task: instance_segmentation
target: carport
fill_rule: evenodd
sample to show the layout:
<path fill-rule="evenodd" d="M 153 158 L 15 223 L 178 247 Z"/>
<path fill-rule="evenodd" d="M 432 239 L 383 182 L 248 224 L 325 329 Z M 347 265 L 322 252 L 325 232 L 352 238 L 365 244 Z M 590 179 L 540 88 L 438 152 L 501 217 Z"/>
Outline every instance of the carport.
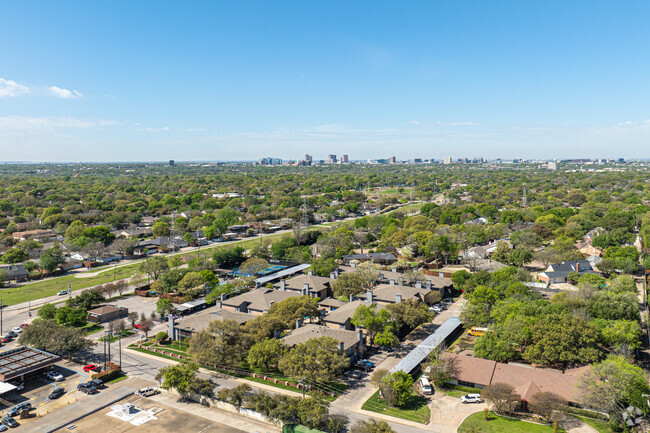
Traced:
<path fill-rule="evenodd" d="M 41 370 L 54 364 L 60 360 L 60 356 L 56 355 L 37 349 L 29 347 L 21 347 L 0 353 L 0 381 L 4 382 L 19 377 L 23 378 L 24 374 L 32 373 Z"/>

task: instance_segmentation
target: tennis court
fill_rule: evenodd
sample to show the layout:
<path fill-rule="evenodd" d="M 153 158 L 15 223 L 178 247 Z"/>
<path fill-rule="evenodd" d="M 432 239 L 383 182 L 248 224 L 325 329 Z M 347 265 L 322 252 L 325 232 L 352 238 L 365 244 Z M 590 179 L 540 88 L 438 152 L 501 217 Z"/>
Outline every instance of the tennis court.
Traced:
<path fill-rule="evenodd" d="M 258 272 L 257 275 L 261 275 L 262 276 L 271 274 L 279 271 L 288 267 L 284 265 L 270 265 L 270 266 Z M 239 269 L 235 269 L 232 273 L 232 275 L 237 276 L 254 276 L 249 273 L 241 273 L 240 274 Z"/>

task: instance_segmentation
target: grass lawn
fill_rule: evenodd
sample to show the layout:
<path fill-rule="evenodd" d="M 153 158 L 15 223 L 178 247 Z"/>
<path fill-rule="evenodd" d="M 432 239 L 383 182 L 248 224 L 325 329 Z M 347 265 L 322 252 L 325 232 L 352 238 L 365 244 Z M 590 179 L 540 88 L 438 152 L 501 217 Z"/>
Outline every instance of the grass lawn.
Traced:
<path fill-rule="evenodd" d="M 388 407 L 386 403 L 383 399 L 379 399 L 379 390 L 363 404 L 362 409 L 394 417 L 416 422 L 424 424 L 428 424 L 430 417 L 430 411 L 427 399 L 419 396 L 412 397 L 408 404 L 401 408 L 394 408 Z"/>
<path fill-rule="evenodd" d="M 540 425 L 498 416 L 490 412 L 489 417 L 489 421 L 484 421 L 483 416 L 483 412 L 479 412 L 468 416 L 459 427 L 457 431 L 463 433 L 467 431 L 480 431 L 486 433 L 552 433 L 554 429 L 550 426 Z M 565 432 L 564 430 L 560 429 L 560 432 Z M 474 427 L 481 428 L 477 430 Z"/>
<path fill-rule="evenodd" d="M 124 374 L 118 377 L 107 382 L 104 383 L 109 384 L 111 384 L 119 382 L 124 380 L 128 378 L 128 376 Z"/>
<path fill-rule="evenodd" d="M 467 394 L 471 393 L 475 393 L 480 394 L 482 389 L 463 386 L 447 384 L 444 388 L 440 389 L 445 394 L 452 397 L 459 398 Z"/>
<path fill-rule="evenodd" d="M 134 332 L 130 330 L 126 330 L 121 332 L 121 338 L 124 338 L 130 336 L 134 334 Z M 119 337 L 115 335 L 110 338 L 110 343 L 112 343 L 118 340 L 120 338 Z M 99 339 L 102 341 L 106 340 L 106 337 L 103 337 Z"/>
<path fill-rule="evenodd" d="M 600 433 L 614 433 L 614 430 L 612 430 L 608 422 L 591 418 L 575 415 L 571 415 L 577 418 L 596 429 Z"/>
<path fill-rule="evenodd" d="M 90 335 L 98 332 L 103 330 L 104 329 L 101 325 L 89 323 L 88 324 L 81 328 L 86 334 L 86 335 Z"/>
<path fill-rule="evenodd" d="M 73 291 L 111 282 L 116 280 L 128 278 L 138 271 L 139 261 L 131 264 L 115 267 L 109 265 L 87 271 L 91 273 L 100 272 L 97 276 L 85 278 L 78 278 L 73 275 L 68 275 L 35 282 L 11 288 L 3 289 L 2 294 L 4 305 L 9 306 L 28 301 L 29 291 L 32 300 L 38 299 L 54 295 L 61 290 L 67 290 L 70 285 Z M 236 246 L 240 246 L 247 249 L 260 242 L 260 238 L 254 238 L 241 241 L 225 243 L 219 243 L 202 248 L 198 251 L 192 251 L 174 255 L 179 257 L 207 253 L 212 253 L 215 248 L 230 248 Z M 280 233 L 262 236 L 265 241 L 271 239 L 284 236 L 290 236 L 290 233 Z M 317 225 L 312 229 L 318 229 Z M 164 257 L 172 257 L 171 254 Z"/>

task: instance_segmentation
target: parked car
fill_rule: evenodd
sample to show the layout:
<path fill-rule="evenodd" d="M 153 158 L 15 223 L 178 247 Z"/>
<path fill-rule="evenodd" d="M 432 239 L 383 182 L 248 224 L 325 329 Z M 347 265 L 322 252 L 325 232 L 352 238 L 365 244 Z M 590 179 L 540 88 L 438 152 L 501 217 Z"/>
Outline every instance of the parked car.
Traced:
<path fill-rule="evenodd" d="M 385 346 L 380 346 L 379 349 L 386 352 L 391 353 L 393 353 L 395 349 L 393 348 L 395 347 Z"/>
<path fill-rule="evenodd" d="M 94 384 L 87 382 L 89 383 L 83 383 L 79 384 L 77 388 L 80 392 L 88 394 L 93 394 L 97 393 L 97 390 Z"/>
<path fill-rule="evenodd" d="M 24 323 L 20 325 L 20 328 L 25 328 L 29 326 L 29 325 L 28 323 Z"/>
<path fill-rule="evenodd" d="M 454 303 L 454 300 L 451 298 L 446 298 L 441 301 L 442 304 L 450 305 Z"/>
<path fill-rule="evenodd" d="M 466 395 L 461 397 L 461 402 L 465 404 L 470 403 L 481 403 L 482 401 L 480 395 L 481 394 L 468 394 Z"/>
<path fill-rule="evenodd" d="M 99 371 L 99 367 L 93 364 L 88 364 L 90 365 L 86 365 L 83 367 L 83 371 L 87 372 L 94 371 Z"/>
<path fill-rule="evenodd" d="M 13 338 L 17 338 L 18 336 L 18 334 L 13 331 L 9 331 L 6 335 L 11 337 Z"/>
<path fill-rule="evenodd" d="M 13 329 L 12 327 L 12 332 L 17 333 L 15 334 L 20 334 L 22 332 L 22 328 L 20 327 L 14 327 Z"/>
<path fill-rule="evenodd" d="M 2 419 L 2 424 L 5 426 L 12 428 L 18 427 L 19 425 L 19 423 L 14 420 L 11 416 L 9 416 Z"/>
<path fill-rule="evenodd" d="M 32 406 L 30 402 L 25 402 L 17 405 L 10 409 L 7 413 L 8 417 L 11 417 L 19 415 L 23 410 L 31 410 Z"/>
<path fill-rule="evenodd" d="M 56 388 L 48 397 L 48 399 L 52 400 L 56 399 L 60 397 L 65 393 L 65 390 L 66 389 L 58 387 L 60 388 Z"/>
<path fill-rule="evenodd" d="M 158 394 L 160 392 L 157 388 L 151 387 L 144 387 L 146 388 L 142 388 L 135 392 L 135 394 L 141 396 L 146 397 Z"/>
<path fill-rule="evenodd" d="M 4 432 L 8 430 L 8 427 L 5 425 L 0 423 L 0 432 Z"/>
<path fill-rule="evenodd" d="M 68 292 L 66 290 L 62 290 L 58 292 L 57 295 L 59 296 L 66 295 Z"/>
<path fill-rule="evenodd" d="M 62 381 L 64 380 L 64 376 L 58 372 L 53 370 L 47 372 L 46 376 L 49 380 L 56 381 Z"/>
<path fill-rule="evenodd" d="M 439 313 L 443 311 L 443 309 L 442 307 L 438 305 L 435 305 L 431 307 L 430 306 L 429 310 L 435 313 Z"/>
<path fill-rule="evenodd" d="M 95 388 L 99 389 L 104 387 L 104 382 L 100 379 L 94 379 L 87 383 L 89 383 L 95 386 Z"/>
<path fill-rule="evenodd" d="M 349 370 L 345 372 L 344 375 L 352 378 L 357 379 L 361 377 L 361 375 L 358 371 L 354 370 Z"/>
<path fill-rule="evenodd" d="M 1 341 L 3 343 L 8 343 L 12 341 L 13 339 L 13 337 L 8 335 L 4 337 L 3 337 Z"/>

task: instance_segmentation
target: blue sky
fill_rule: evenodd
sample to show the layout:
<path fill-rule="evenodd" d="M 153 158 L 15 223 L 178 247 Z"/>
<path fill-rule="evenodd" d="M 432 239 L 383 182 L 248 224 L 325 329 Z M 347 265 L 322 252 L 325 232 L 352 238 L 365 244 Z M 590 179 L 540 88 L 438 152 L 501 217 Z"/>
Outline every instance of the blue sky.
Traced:
<path fill-rule="evenodd" d="M 351 159 L 463 156 L 545 158 L 590 157 L 647 158 L 650 138 L 650 59 L 648 55 L 650 3 L 642 1 L 331 1 L 193 1 L 189 2 L 77 1 L 13 1 L 3 2 L 0 17 L 0 160 L 65 161 L 206 160 L 251 160 L 266 156 L 299 159 L 307 152 L 320 160 L 330 153 L 349 154 Z"/>

